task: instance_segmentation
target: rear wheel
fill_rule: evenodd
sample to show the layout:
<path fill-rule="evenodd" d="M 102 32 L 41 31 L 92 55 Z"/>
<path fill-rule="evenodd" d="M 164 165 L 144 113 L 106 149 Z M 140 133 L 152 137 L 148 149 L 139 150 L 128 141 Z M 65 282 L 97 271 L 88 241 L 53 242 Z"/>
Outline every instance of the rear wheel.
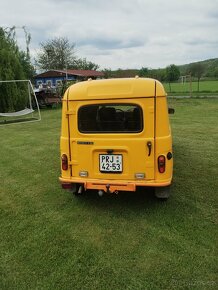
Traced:
<path fill-rule="evenodd" d="M 158 198 L 160 200 L 166 201 L 166 199 L 167 201 L 170 195 L 170 187 L 168 186 L 166 187 L 158 187 L 154 188 L 154 192 L 157 199 Z"/>

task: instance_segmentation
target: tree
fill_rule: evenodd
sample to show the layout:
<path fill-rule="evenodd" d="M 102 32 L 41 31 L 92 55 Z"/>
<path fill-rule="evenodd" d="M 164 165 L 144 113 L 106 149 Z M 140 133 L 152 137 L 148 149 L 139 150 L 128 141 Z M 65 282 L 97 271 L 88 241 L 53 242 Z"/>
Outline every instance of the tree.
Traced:
<path fill-rule="evenodd" d="M 19 60 L 20 63 L 24 72 L 25 77 L 23 78 L 33 80 L 33 75 L 34 77 L 35 72 L 34 68 L 31 62 L 29 44 L 30 46 L 31 37 L 30 33 L 28 33 L 26 28 L 25 26 L 19 27 L 13 26 L 2 29 L 4 33 L 4 36 L 10 48 Z M 25 37 L 26 45 L 26 51 L 20 50 L 17 43 L 16 32 L 17 29 L 22 29 L 24 33 Z"/>
<path fill-rule="evenodd" d="M 199 88 L 200 78 L 201 78 L 203 74 L 205 69 L 203 65 L 200 63 L 193 63 L 188 67 L 188 71 L 189 73 L 190 74 L 195 77 L 197 78 L 198 84 L 198 91 L 199 93 Z"/>
<path fill-rule="evenodd" d="M 36 61 L 36 65 L 37 65 L 39 69 L 45 70 L 52 69 L 65 69 L 73 67 L 74 62 L 76 58 L 75 55 L 75 44 L 70 44 L 69 40 L 67 38 L 63 37 L 57 37 L 55 38 L 47 41 L 43 43 L 40 43 L 40 47 L 41 49 L 37 56 Z"/>
<path fill-rule="evenodd" d="M 85 58 L 78 58 L 80 59 L 75 59 L 74 61 L 73 68 L 77 69 L 86 70 L 95 70 L 99 69 L 99 65 L 96 64 L 90 61 L 86 61 L 88 60 Z"/>
<path fill-rule="evenodd" d="M 109 69 L 105 68 L 103 71 L 104 75 L 104 79 L 105 77 L 107 79 L 112 77 L 112 71 L 109 67 Z"/>
<path fill-rule="evenodd" d="M 68 39 L 69 38 L 63 37 L 57 37 L 40 44 L 40 51 L 37 56 L 35 61 L 38 68 L 42 70 L 57 69 L 63 70 L 68 69 L 96 70 L 100 67 L 93 62 L 89 61 L 85 58 L 77 58 L 75 54 L 75 44 L 71 44 Z"/>
<path fill-rule="evenodd" d="M 68 69 L 73 67 L 76 59 L 75 52 L 75 44 L 70 44 L 69 40 L 65 37 L 57 37 L 53 39 L 52 39 L 40 44 L 41 50 L 38 54 L 37 56 L 36 63 L 39 68 L 40 69 L 44 70 L 55 69 Z"/>
<path fill-rule="evenodd" d="M 18 58 L 19 56 L 19 60 L 23 70 L 26 77 L 24 78 L 32 80 L 34 79 L 35 71 L 35 70 L 32 64 L 29 56 L 23 51 L 19 51 Z"/>
<path fill-rule="evenodd" d="M 218 68 L 215 68 L 214 71 L 214 77 L 216 77 L 217 79 L 218 75 Z"/>
<path fill-rule="evenodd" d="M 139 71 L 139 76 L 142 77 L 148 77 L 149 75 L 149 69 L 146 67 L 142 67 Z"/>
<path fill-rule="evenodd" d="M 170 91 L 171 93 L 171 82 L 175 81 L 179 79 L 180 73 L 179 69 L 176 65 L 172 64 L 170 66 L 166 67 L 166 79 L 169 83 Z"/>
<path fill-rule="evenodd" d="M 0 27 L 0 80 L 20 80 L 29 78 L 30 67 L 32 71 L 32 69 L 29 57 L 28 57 L 26 52 L 22 52 L 18 47 L 16 39 L 15 27 L 4 29 Z M 18 84 L 12 83 L 9 85 L 5 83 L 0 83 L 0 112 L 4 112 L 23 109 L 26 102 L 26 98 L 24 92 L 25 88 L 23 83 Z M 26 69 L 23 67 L 26 66 Z"/>

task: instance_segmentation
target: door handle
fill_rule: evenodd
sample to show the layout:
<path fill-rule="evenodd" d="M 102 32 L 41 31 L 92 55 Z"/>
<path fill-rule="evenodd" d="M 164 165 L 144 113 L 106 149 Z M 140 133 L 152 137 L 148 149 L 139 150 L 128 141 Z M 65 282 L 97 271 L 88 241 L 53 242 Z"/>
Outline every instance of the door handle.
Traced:
<path fill-rule="evenodd" d="M 152 155 L 151 154 L 152 146 L 152 142 L 150 141 L 147 142 L 148 152 L 148 156 Z"/>

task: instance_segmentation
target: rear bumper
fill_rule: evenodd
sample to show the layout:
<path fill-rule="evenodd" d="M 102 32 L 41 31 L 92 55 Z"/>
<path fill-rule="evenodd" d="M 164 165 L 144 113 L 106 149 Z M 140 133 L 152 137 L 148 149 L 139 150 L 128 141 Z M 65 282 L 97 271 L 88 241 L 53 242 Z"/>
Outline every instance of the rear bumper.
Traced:
<path fill-rule="evenodd" d="M 60 177 L 59 179 L 63 187 L 64 188 L 68 187 L 64 185 L 69 185 L 75 183 L 79 184 L 83 184 L 85 190 L 89 189 L 93 189 L 113 192 L 118 191 L 136 191 L 136 187 L 163 187 L 168 186 L 170 185 L 172 181 L 171 179 L 162 181 L 146 180 L 125 181 L 123 180 L 107 180 L 91 179 L 77 178 L 69 179 Z"/>

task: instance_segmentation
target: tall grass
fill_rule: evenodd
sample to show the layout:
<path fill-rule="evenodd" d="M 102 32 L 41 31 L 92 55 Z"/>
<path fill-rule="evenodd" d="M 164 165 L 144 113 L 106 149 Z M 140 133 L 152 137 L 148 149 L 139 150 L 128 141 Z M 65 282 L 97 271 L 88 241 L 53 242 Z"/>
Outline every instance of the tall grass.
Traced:
<path fill-rule="evenodd" d="M 1 152 L 0 175 L 0 215 L 1 223 L 0 246 L 0 289 L 205 289 L 217 289 L 216 235 L 217 231 L 216 209 L 217 197 L 217 144 L 218 140 L 217 121 L 218 99 L 182 99 L 180 100 L 170 100 L 170 106 L 175 108 L 176 112 L 171 118 L 172 129 L 174 141 L 174 157 L 175 163 L 173 193 L 170 199 L 165 203 L 157 201 L 149 190 L 139 190 L 135 193 L 121 193 L 117 196 L 107 194 L 100 199 L 95 191 L 90 191 L 78 198 L 61 189 L 58 181 L 59 171 L 59 158 L 60 110 L 55 109 L 42 112 L 42 121 L 37 123 L 12 125 L 0 127 L 0 144 Z"/>

